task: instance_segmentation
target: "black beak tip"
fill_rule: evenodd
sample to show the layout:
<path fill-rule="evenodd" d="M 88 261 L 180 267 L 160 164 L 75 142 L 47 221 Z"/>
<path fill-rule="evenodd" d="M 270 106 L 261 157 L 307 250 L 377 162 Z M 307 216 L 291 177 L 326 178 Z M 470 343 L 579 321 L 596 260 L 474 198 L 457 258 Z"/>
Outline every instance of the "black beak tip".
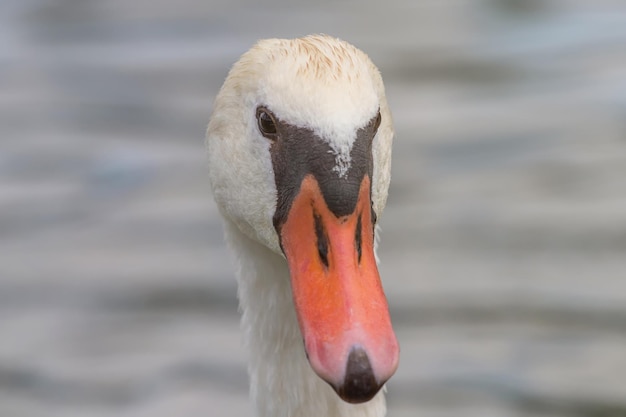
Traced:
<path fill-rule="evenodd" d="M 379 383 L 374 375 L 367 353 L 362 348 L 358 347 L 352 349 L 349 355 L 346 368 L 345 378 L 342 385 L 338 387 L 334 387 L 337 393 L 344 401 L 354 404 L 363 403 L 372 399 L 378 392 L 385 382 Z"/>

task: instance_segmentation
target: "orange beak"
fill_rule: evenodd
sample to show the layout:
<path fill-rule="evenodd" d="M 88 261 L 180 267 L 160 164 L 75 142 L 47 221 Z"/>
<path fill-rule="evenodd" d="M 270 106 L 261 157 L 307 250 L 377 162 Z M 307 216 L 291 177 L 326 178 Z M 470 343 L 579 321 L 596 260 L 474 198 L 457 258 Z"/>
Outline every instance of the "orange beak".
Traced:
<path fill-rule="evenodd" d="M 353 213 L 337 218 L 329 209 L 314 175 L 307 175 L 302 182 L 300 189 L 293 201 L 286 220 L 280 230 L 281 243 L 288 262 L 295 307 L 309 362 L 315 372 L 333 387 L 340 397 L 351 404 L 369 401 L 393 374 L 398 366 L 399 347 L 391 322 L 374 255 L 374 227 L 371 210 L 370 179 L 365 175 L 360 186 L 358 199 Z"/>

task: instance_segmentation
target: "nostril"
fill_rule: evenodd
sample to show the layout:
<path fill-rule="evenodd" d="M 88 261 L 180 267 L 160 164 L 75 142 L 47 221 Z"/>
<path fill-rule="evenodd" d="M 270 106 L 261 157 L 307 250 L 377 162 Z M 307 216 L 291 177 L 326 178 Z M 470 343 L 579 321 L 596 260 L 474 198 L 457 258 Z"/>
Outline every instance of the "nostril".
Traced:
<path fill-rule="evenodd" d="M 362 256 L 362 238 L 361 231 L 362 227 L 361 216 L 359 213 L 359 215 L 356 228 L 355 237 L 355 244 L 356 246 L 358 263 L 360 264 Z"/>
<path fill-rule="evenodd" d="M 362 403 L 368 401 L 373 398 L 380 389 L 383 384 L 379 384 L 373 372 L 367 353 L 361 348 L 353 348 L 349 355 L 346 370 L 345 378 L 342 386 L 337 389 L 338 393 L 343 400 L 350 403 Z"/>
<path fill-rule="evenodd" d="M 328 240 L 321 217 L 317 214 L 314 215 L 315 223 L 315 229 L 317 240 L 318 253 L 321 261 L 327 269 L 329 265 L 328 258 Z"/>

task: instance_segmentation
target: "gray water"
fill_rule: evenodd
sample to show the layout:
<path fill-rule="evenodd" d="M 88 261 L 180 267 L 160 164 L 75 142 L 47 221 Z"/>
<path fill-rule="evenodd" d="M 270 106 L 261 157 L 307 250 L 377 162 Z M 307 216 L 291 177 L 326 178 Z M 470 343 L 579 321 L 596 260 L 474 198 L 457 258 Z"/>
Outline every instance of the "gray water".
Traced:
<path fill-rule="evenodd" d="M 206 177 L 203 137 L 213 98 L 233 61 L 260 37 L 291 37 L 320 31 L 344 38 L 367 52 L 382 71 L 397 127 L 391 195 L 382 220 L 381 271 L 402 349 L 400 370 L 389 383 L 389 416 L 626 416 L 626 4 L 620 1 L 486 0 L 399 2 L 295 2 L 99 0 L 2 0 L 0 14 L 0 416 L 250 416 L 245 357 L 240 345 L 235 282 Z"/>

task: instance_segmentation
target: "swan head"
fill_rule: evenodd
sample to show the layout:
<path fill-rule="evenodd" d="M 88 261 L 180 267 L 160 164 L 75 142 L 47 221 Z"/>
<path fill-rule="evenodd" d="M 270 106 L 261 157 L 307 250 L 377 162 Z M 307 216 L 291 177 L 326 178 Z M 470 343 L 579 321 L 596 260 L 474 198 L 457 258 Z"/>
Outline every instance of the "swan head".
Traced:
<path fill-rule="evenodd" d="M 334 388 L 345 401 L 356 403 L 370 400 L 398 367 L 398 344 L 392 328 L 374 254 L 376 220 L 385 206 L 389 183 L 393 127 L 379 71 L 364 53 L 348 43 L 322 34 L 292 40 L 272 39 L 260 41 L 233 66 L 216 99 L 207 132 L 210 179 L 215 199 L 222 214 L 249 237 L 285 257 L 290 271 L 292 294 L 307 357 L 314 371 Z"/>

